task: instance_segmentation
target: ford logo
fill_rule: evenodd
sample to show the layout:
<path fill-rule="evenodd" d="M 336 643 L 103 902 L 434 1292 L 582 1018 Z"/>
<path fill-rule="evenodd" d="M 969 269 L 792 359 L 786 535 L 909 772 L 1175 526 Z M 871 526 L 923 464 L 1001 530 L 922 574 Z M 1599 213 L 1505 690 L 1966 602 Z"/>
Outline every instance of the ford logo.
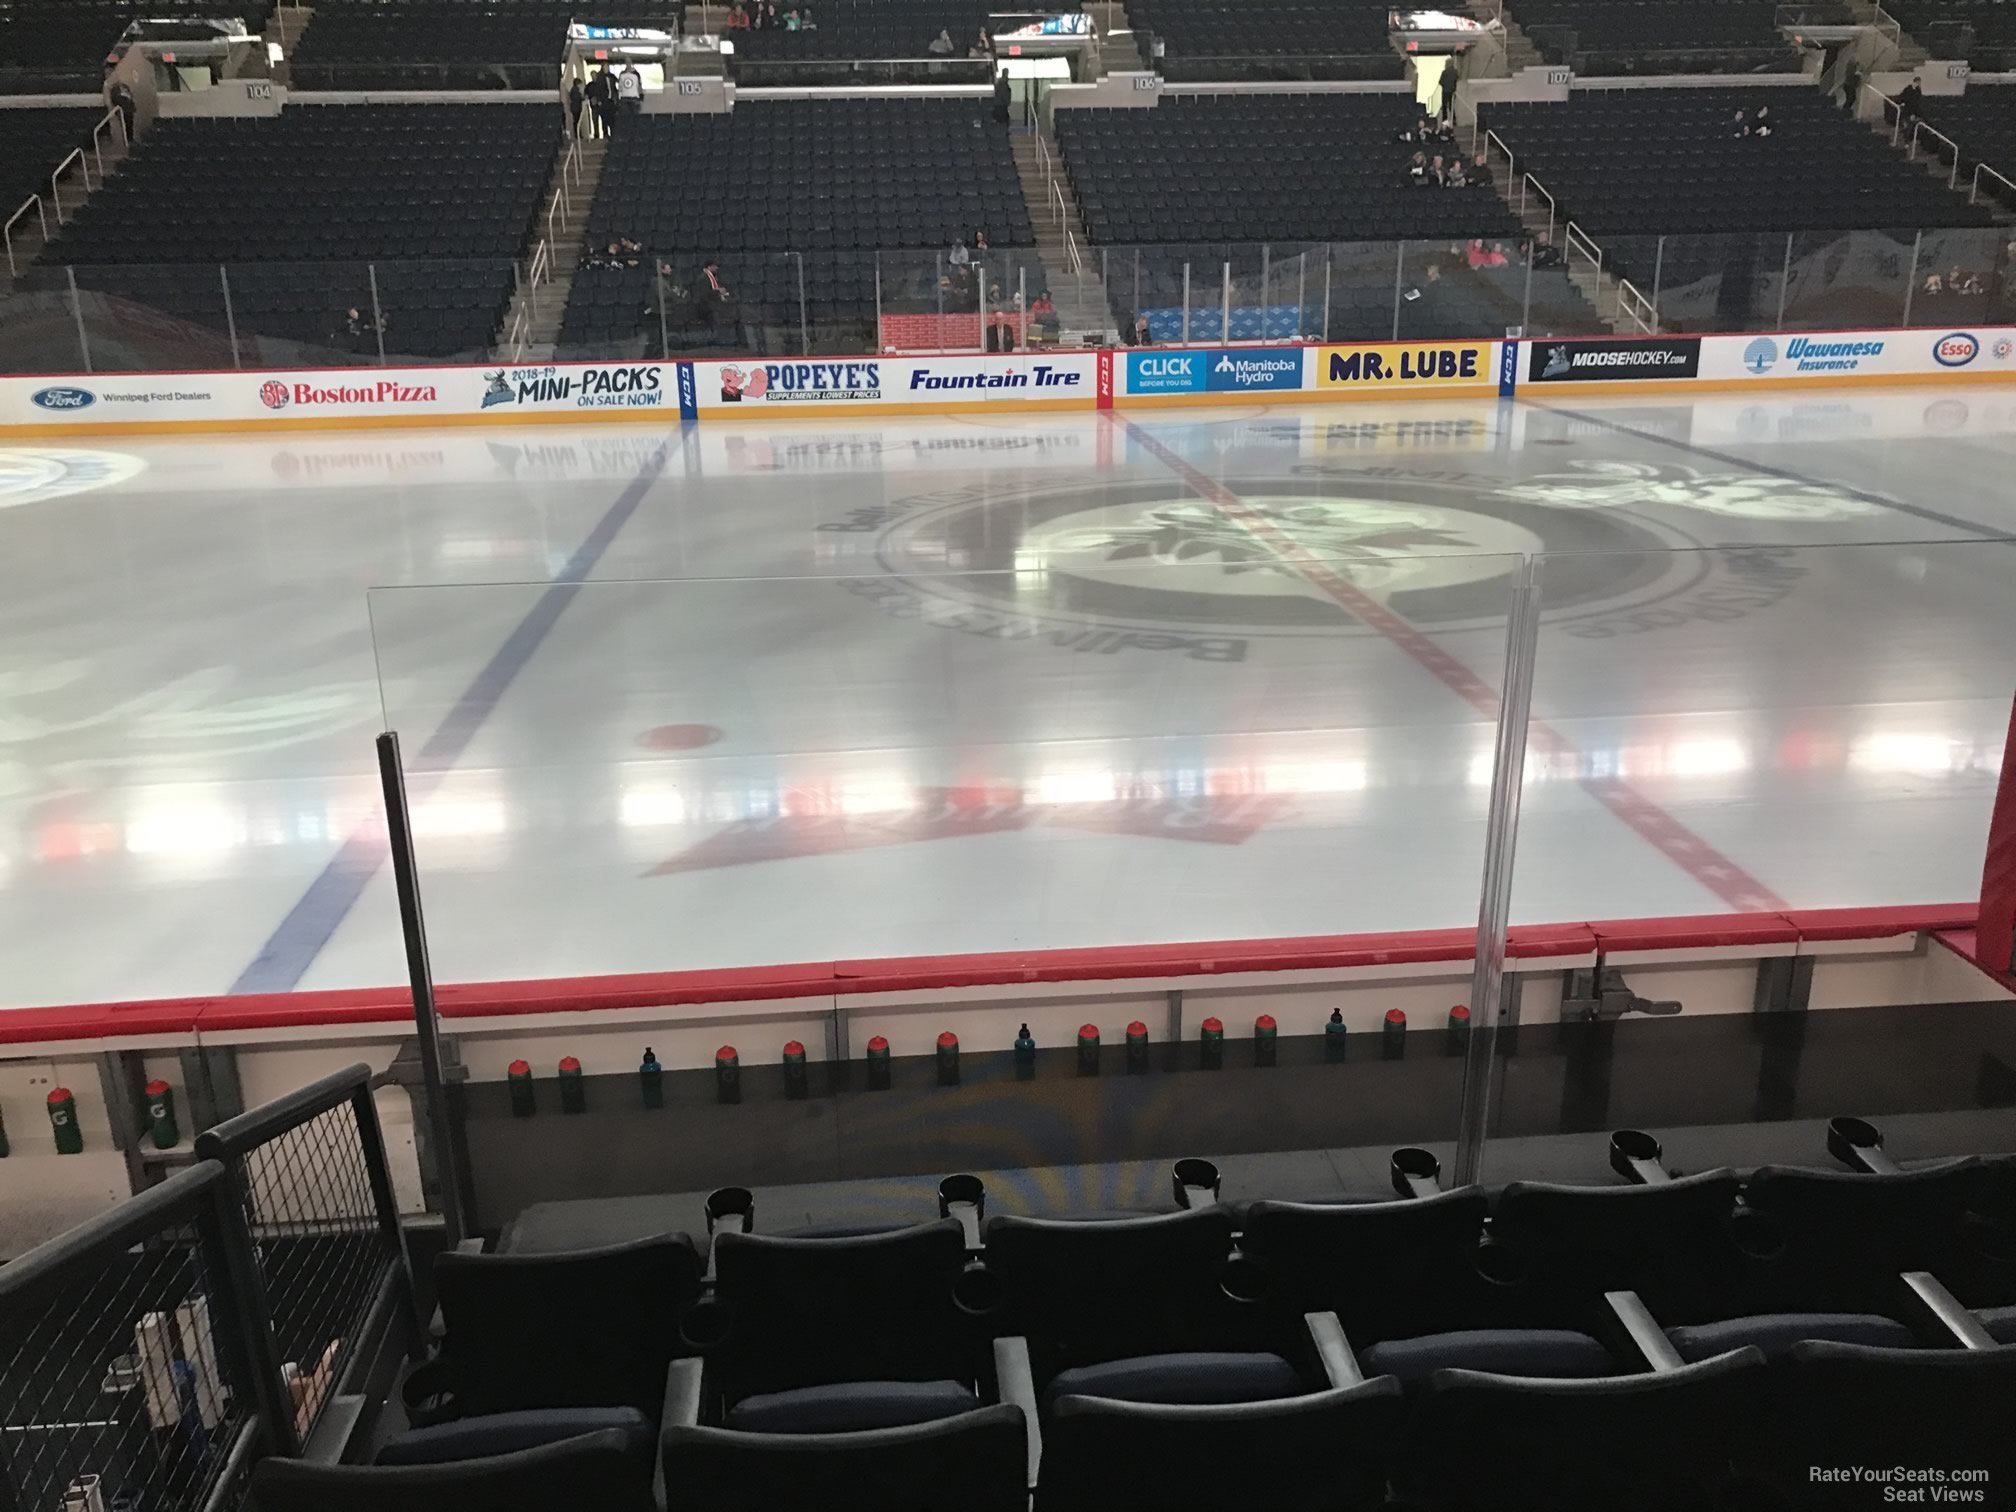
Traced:
<path fill-rule="evenodd" d="M 36 392 L 31 396 L 33 404 L 48 410 L 78 410 L 92 405 L 97 399 L 92 392 L 76 388 L 64 387 L 51 387 Z"/>
<path fill-rule="evenodd" d="M 1940 365 L 1951 368 L 1963 367 L 1972 362 L 1979 352 L 1979 342 L 1973 335 L 1965 333 L 1952 333 L 1938 340 L 1934 349 L 1934 358 Z"/>

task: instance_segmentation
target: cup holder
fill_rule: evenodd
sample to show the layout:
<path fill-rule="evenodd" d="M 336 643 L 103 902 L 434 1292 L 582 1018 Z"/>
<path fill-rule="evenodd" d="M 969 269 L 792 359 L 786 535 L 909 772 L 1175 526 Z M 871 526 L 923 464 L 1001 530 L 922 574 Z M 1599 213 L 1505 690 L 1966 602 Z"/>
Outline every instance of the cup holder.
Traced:
<path fill-rule="evenodd" d="M 1209 1204 L 1199 1201 L 1197 1193 L 1201 1191 L 1209 1194 L 1208 1202 L 1217 1202 L 1222 1179 L 1216 1163 L 1200 1158 L 1183 1158 L 1174 1162 L 1172 1169 L 1172 1183 L 1174 1199 L 1178 1206 L 1185 1209 Z"/>
<path fill-rule="evenodd" d="M 1627 1129 L 1614 1132 L 1609 1143 L 1609 1163 L 1615 1173 L 1633 1183 L 1648 1184 L 1648 1180 L 1662 1179 L 1665 1174 L 1660 1165 L 1663 1155 L 1663 1146 L 1657 1138 L 1641 1130 Z"/>
<path fill-rule="evenodd" d="M 732 1332 L 734 1309 L 728 1302 L 710 1298 L 695 1303 L 681 1318 L 679 1328 L 680 1337 L 688 1347 L 697 1352 L 706 1352 L 725 1342 Z"/>
<path fill-rule="evenodd" d="M 955 1204 L 967 1204 L 974 1208 L 978 1217 L 984 1217 L 985 1205 L 985 1188 L 983 1180 L 975 1175 L 961 1173 L 948 1176 L 941 1180 L 938 1190 L 938 1208 L 941 1219 L 952 1215 L 952 1209 Z"/>
<path fill-rule="evenodd" d="M 1740 1207 L 1728 1218 L 1728 1231 L 1735 1248 L 1747 1258 L 1764 1261 L 1775 1260 L 1786 1251 L 1786 1237 L 1782 1228 L 1773 1217 L 1747 1207 Z"/>
<path fill-rule="evenodd" d="M 1393 1151 L 1390 1160 L 1391 1183 L 1400 1196 L 1410 1199 L 1429 1194 L 1421 1188 L 1439 1189 L 1440 1166 L 1439 1159 L 1427 1150 L 1414 1147 L 1404 1147 Z"/>
<path fill-rule="evenodd" d="M 1868 1121 L 1853 1117 L 1837 1117 L 1829 1120 L 1826 1138 L 1827 1150 L 1836 1160 L 1858 1171 L 1869 1171 L 1872 1167 L 1870 1155 L 1881 1150 L 1883 1142 L 1880 1131 Z"/>
<path fill-rule="evenodd" d="M 1242 1254 L 1235 1254 L 1228 1260 L 1220 1276 L 1220 1287 L 1226 1297 L 1235 1303 L 1250 1304 L 1262 1301 L 1265 1284 L 1263 1269 L 1253 1260 Z"/>
<path fill-rule="evenodd" d="M 754 1199 L 752 1190 L 739 1187 L 722 1187 L 710 1193 L 705 1204 L 707 1231 L 710 1237 L 719 1225 L 726 1223 L 731 1231 L 754 1232 Z M 728 1220 L 740 1220 L 738 1225 Z"/>
<path fill-rule="evenodd" d="M 982 1263 L 977 1261 L 968 1265 L 955 1280 L 952 1287 L 952 1299 L 956 1308 L 967 1316 L 986 1317 L 1000 1310 L 1006 1300 L 1006 1290 L 1001 1280 Z"/>
<path fill-rule="evenodd" d="M 1515 1245 L 1487 1237 L 1478 1243 L 1472 1255 L 1472 1265 L 1477 1275 L 1488 1284 L 1495 1286 L 1516 1287 L 1524 1284 L 1531 1272 L 1531 1258 Z"/>

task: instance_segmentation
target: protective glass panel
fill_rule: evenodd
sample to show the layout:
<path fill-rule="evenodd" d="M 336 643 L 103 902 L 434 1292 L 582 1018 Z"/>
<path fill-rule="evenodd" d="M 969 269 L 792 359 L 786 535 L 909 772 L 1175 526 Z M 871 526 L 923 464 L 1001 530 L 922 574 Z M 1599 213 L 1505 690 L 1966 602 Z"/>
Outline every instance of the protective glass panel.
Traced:
<path fill-rule="evenodd" d="M 963 1000 L 854 1011 L 847 1055 L 838 1052 L 832 961 L 906 971 L 922 958 L 1006 952 L 1068 972 L 1083 948 L 1116 947 L 1180 959 L 1192 942 L 1291 938 L 1472 924 L 1484 845 L 1485 789 L 1513 558 L 1409 553 L 1427 538 L 1417 505 L 1288 486 L 1229 494 L 1166 482 L 1054 490 L 1009 534 L 984 510 L 932 508 L 881 536 L 874 554 L 895 571 L 795 579 L 379 590 L 370 604 L 387 725 L 402 733 L 435 973 L 443 982 L 753 967 L 735 1022 L 651 1031 L 665 1079 L 661 1125 L 641 1131 L 637 1034 L 583 1035 L 589 1122 L 560 1131 L 606 1153 L 570 1172 L 530 1154 L 537 1126 L 512 1119 L 502 1046 L 476 1051 L 468 1126 L 483 1224 L 541 1199 L 871 1176 L 932 1181 L 945 1172 L 1126 1162 L 1145 1187 L 1108 1202 L 1166 1201 L 1168 1158 L 1290 1152 L 1273 1190 L 1334 1190 L 1345 1149 L 1353 1188 L 1385 1189 L 1388 1149 L 1452 1138 L 1461 1065 L 1445 1011 L 1468 964 L 1405 999 L 1414 1035 L 1385 1028 L 1392 986 L 1312 995 L 1265 1037 L 1240 993 L 1199 979 L 1174 1031 L 1163 993 Z M 741 1114 L 775 1133 L 720 1138 L 712 1057 L 724 1040 L 739 1047 Z M 864 1092 L 860 1062 L 869 1035 L 885 1035 L 895 1057 L 891 1092 Z M 1143 1079 L 1124 1076 L 1128 1023 L 1149 1025 L 1157 1056 Z M 1019 1093 L 1013 1042 L 1025 1022 L 1042 1053 L 1034 1090 Z M 1104 1080 L 1079 1075 L 1074 1042 L 1088 1021 L 1103 1035 Z M 797 1103 L 778 1056 L 789 1039 L 809 1052 L 810 1088 Z M 933 1048 L 941 1031 L 959 1036 L 960 1086 L 939 1084 Z M 1225 1024 L 1222 1053 L 1199 1038 L 1206 1014 Z M 1448 681 L 1452 697 L 1421 700 L 1423 676 Z M 1223 1082 L 1174 1081 L 1222 1063 Z M 542 1101 L 564 1095 L 540 1066 Z"/>
<path fill-rule="evenodd" d="M 1900 918 L 1892 997 L 1871 962 L 1883 946 L 1795 936 L 1783 916 L 1814 910 L 1972 906 L 2009 717 L 2016 607 L 2005 587 L 2016 541 L 1552 554 L 1539 560 L 1542 605 L 1512 896 L 1513 927 L 1609 919 L 1598 971 L 1529 978 L 1516 1003 L 1518 1029 L 1501 1048 L 1494 1135 L 1522 1140 L 1491 1155 L 1494 1180 L 1542 1170 L 1560 1180 L 1606 1180 L 1615 1130 L 1642 1130 L 1664 1145 L 1664 1163 L 1688 1171 L 1769 1161 L 1830 1165 L 1824 1125 L 1835 1115 L 1881 1116 L 1898 1158 L 1954 1154 L 2006 1145 L 2008 1086 L 1990 1070 L 2016 1052 L 2006 1010 L 1950 1001 L 1987 996 L 1986 982 L 1936 944 L 1917 956 L 1912 925 Z M 1733 476 L 1720 482 L 1731 517 L 1786 518 L 1823 507 L 1826 490 Z M 1697 958 L 1720 933 L 1747 943 L 1782 941 L 1783 957 L 1724 968 Z M 1666 964 L 1661 944 L 1694 946 L 1687 968 Z"/>

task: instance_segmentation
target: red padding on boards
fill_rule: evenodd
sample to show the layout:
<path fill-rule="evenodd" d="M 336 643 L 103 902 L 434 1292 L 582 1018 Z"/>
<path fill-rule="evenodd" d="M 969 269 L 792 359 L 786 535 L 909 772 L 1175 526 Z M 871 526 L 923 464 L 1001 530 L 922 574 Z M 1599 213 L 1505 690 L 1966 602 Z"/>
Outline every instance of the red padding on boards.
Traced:
<path fill-rule="evenodd" d="M 1986 842 L 1977 927 L 1977 960 L 2001 977 L 2016 973 L 2016 702 L 2012 702 L 2011 720 Z"/>
<path fill-rule="evenodd" d="M 1603 951 L 1690 949 L 1714 949 L 1794 942 L 1800 937 L 1797 929 L 1785 915 L 1774 913 L 1741 914 L 1673 917 L 1592 923 L 1590 927 Z"/>

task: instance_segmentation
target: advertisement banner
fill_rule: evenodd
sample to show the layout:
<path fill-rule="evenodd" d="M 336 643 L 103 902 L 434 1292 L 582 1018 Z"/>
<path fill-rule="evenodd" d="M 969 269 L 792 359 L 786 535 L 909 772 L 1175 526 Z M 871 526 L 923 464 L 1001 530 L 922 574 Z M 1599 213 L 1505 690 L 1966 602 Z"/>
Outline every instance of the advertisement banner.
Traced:
<path fill-rule="evenodd" d="M 1297 391 L 1304 388 L 1304 350 L 1292 347 L 1272 348 L 1241 348 L 1136 350 L 1126 353 L 1127 393 L 1134 395 Z"/>
<path fill-rule="evenodd" d="M 1885 378 L 2016 377 L 2016 327 L 1976 327 L 1964 329 L 1837 331 L 1795 334 L 1737 335 L 1703 338 L 1701 377 L 1728 382 L 1795 384 L 1834 381 L 1879 381 Z"/>
<path fill-rule="evenodd" d="M 1526 381 L 1540 383 L 1696 378 L 1700 369 L 1701 341 L 1699 337 L 1669 338 L 1585 340 L 1542 339 L 1531 342 Z"/>
<path fill-rule="evenodd" d="M 1321 390 L 1351 389 L 1366 392 L 1400 392 L 1447 388 L 1488 388 L 1496 385 L 1495 358 L 1498 342 L 1378 344 L 1322 347 L 1315 350 L 1315 386 Z"/>
<path fill-rule="evenodd" d="M 1089 353 L 946 357 L 876 357 L 820 359 L 703 361 L 695 363 L 698 407 L 703 414 L 758 410 L 778 414 L 814 408 L 854 409 L 901 405 L 919 408 L 993 403 L 1044 402 L 1054 407 L 1093 407 L 1096 402 L 1097 357 Z"/>

